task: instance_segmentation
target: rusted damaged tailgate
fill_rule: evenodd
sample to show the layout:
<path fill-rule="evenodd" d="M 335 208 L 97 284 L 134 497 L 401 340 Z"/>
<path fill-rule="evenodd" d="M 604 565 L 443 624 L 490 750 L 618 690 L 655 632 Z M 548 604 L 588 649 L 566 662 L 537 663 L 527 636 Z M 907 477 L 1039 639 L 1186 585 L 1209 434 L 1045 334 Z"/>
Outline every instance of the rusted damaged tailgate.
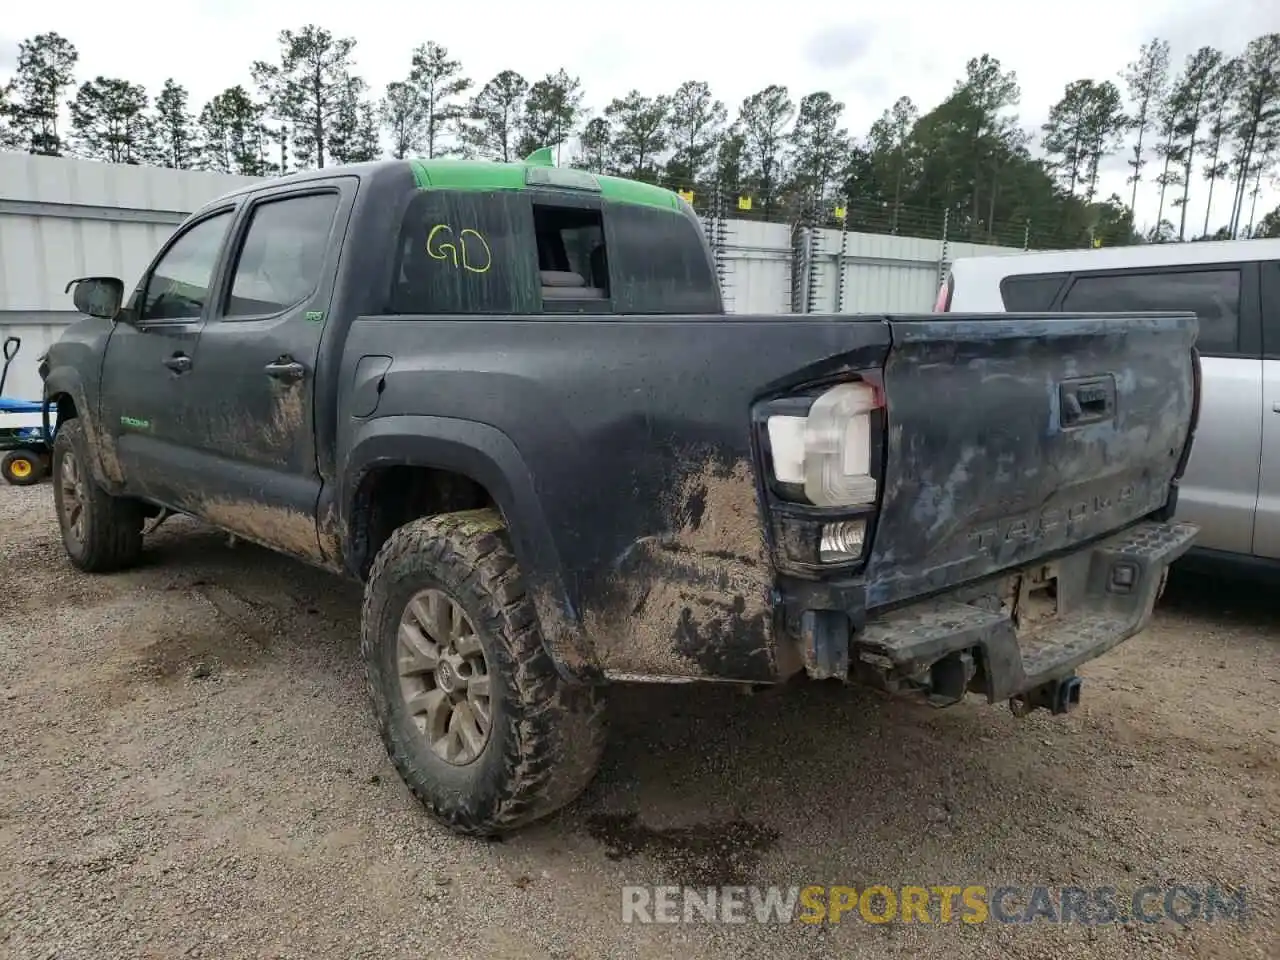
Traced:
<path fill-rule="evenodd" d="M 866 607 L 884 608 L 1017 567 L 1120 530 L 1172 502 L 1193 423 L 1199 370 L 1193 348 L 1197 327 L 1194 315 L 1126 315 L 1119 316 L 894 318 L 890 323 L 893 344 L 884 370 L 887 430 L 882 500 L 866 574 Z"/>

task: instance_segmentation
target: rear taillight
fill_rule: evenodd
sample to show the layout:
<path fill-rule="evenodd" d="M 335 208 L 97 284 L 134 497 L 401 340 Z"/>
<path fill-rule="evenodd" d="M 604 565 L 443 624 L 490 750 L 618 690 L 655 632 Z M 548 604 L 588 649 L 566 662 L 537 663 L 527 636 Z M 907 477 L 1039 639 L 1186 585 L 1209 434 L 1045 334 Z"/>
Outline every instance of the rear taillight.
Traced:
<path fill-rule="evenodd" d="M 776 519 L 790 560 L 812 566 L 850 563 L 863 559 L 874 521 L 880 491 L 884 422 L 884 397 L 878 383 L 861 379 L 832 386 L 808 398 L 790 397 L 768 402 L 759 412 L 766 449 L 765 464 L 770 474 L 770 487 L 779 499 Z"/>
<path fill-rule="evenodd" d="M 952 274 L 948 274 L 939 289 L 935 303 L 933 312 L 938 313 L 945 313 L 949 312 L 951 304 L 954 283 Z"/>

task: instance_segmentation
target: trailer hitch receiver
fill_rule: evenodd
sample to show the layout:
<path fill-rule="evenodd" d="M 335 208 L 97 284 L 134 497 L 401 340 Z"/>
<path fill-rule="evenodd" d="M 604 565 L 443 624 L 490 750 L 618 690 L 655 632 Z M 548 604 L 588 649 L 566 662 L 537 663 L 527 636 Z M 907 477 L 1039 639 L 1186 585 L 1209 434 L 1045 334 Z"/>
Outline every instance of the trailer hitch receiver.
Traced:
<path fill-rule="evenodd" d="M 1009 704 L 1011 712 L 1016 716 L 1022 718 L 1037 709 L 1048 709 L 1052 715 L 1062 715 L 1070 712 L 1080 704 L 1082 679 L 1073 674 L 1040 685 L 1010 699 Z"/>

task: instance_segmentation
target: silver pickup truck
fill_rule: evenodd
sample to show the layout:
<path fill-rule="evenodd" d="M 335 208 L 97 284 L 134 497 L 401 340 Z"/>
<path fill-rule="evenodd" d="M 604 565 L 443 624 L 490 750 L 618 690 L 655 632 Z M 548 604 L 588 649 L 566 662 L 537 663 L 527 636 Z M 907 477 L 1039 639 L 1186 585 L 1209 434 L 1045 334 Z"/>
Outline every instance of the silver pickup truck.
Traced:
<path fill-rule="evenodd" d="M 1196 441 L 1180 490 L 1177 515 L 1201 528 L 1196 544 L 1180 563 L 1225 569 L 1280 567 L 1280 239 L 1165 244 L 990 256 L 956 259 L 939 294 L 937 308 L 942 312 L 1061 312 L 1068 313 L 1190 310 L 1198 315 L 1203 385 Z"/>

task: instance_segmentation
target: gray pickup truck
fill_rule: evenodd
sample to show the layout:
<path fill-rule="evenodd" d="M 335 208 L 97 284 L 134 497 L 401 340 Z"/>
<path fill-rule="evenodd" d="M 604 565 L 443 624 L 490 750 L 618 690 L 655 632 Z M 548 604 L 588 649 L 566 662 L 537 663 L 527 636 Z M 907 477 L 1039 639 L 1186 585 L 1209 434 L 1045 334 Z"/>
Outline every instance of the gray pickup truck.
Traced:
<path fill-rule="evenodd" d="M 139 559 L 145 519 L 178 512 L 363 583 L 362 646 L 373 713 L 396 769 L 432 815 L 459 832 L 489 836 L 518 827 L 568 804 L 593 777 L 605 737 L 605 692 L 611 681 L 777 682 L 803 677 L 865 683 L 946 707 L 974 694 L 1025 710 L 1067 711 L 1081 693 L 1074 669 L 1145 627 L 1171 562 L 1193 543 L 1195 527 L 1171 519 L 1192 439 L 1200 387 L 1193 315 L 726 316 L 710 252 L 697 218 L 679 195 L 645 184 L 555 167 L 541 154 L 521 163 L 391 161 L 306 172 L 254 185 L 207 204 L 175 231 L 128 296 L 119 278 L 74 280 L 80 319 L 50 350 L 41 366 L 47 411 L 57 410 L 52 469 L 58 521 L 70 561 L 85 572 L 118 571 Z"/>

